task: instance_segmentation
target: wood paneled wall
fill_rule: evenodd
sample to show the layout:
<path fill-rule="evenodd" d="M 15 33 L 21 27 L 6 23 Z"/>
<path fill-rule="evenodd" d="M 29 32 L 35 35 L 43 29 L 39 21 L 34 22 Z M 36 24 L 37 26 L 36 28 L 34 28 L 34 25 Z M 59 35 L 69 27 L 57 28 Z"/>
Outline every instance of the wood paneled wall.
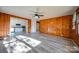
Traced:
<path fill-rule="evenodd" d="M 2 13 L 0 13 L 0 36 L 5 36 L 9 33 L 10 27 L 10 16 L 6 14 Z"/>
<path fill-rule="evenodd" d="M 78 46 L 79 46 L 79 37 L 76 32 L 77 31 L 72 29 L 71 32 L 71 37 L 69 38 L 71 38 L 75 41 Z"/>
<path fill-rule="evenodd" d="M 32 32 L 31 31 L 31 20 L 28 20 L 28 33 Z"/>
<path fill-rule="evenodd" d="M 75 24 L 75 29 L 72 29 L 71 32 L 71 37 L 77 44 L 79 47 L 79 36 L 77 32 L 78 28 L 77 30 L 78 26 L 77 28 L 77 18 Z M 76 17 L 78 13 L 79 15 L 79 6 L 76 11 L 75 10 L 76 13 Z M 73 25 L 72 24 L 72 26 L 73 26 Z"/>
<path fill-rule="evenodd" d="M 44 33 L 54 35 L 62 36 L 66 37 L 70 37 L 71 27 L 72 20 L 72 16 L 68 15 L 70 16 L 64 16 L 53 18 L 48 19 L 40 20 L 39 26 L 40 28 L 39 29 L 41 33 Z"/>
<path fill-rule="evenodd" d="M 31 20 L 26 18 L 21 17 L 8 14 L 0 12 L 0 36 L 3 37 L 1 36 L 6 36 L 10 31 L 10 17 L 20 18 L 21 19 L 28 20 L 28 32 L 31 32 Z"/>

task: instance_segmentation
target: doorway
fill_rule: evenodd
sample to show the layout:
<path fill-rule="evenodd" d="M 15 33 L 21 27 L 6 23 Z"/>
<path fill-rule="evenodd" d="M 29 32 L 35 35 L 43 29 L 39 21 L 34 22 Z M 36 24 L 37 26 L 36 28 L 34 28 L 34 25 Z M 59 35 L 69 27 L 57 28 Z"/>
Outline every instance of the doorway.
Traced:
<path fill-rule="evenodd" d="M 39 23 L 41 22 L 37 21 L 36 24 L 36 32 L 39 32 Z"/>
<path fill-rule="evenodd" d="M 27 33 L 28 31 L 28 27 L 27 20 L 22 19 L 13 17 L 10 17 L 10 34 L 14 34 L 23 33 Z"/>

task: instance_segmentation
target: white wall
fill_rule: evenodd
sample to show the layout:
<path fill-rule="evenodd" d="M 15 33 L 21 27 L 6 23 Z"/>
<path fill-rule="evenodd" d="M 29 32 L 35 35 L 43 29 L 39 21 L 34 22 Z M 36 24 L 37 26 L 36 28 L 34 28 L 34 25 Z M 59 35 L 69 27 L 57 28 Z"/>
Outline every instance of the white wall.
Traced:
<path fill-rule="evenodd" d="M 16 24 L 26 25 L 26 20 L 23 20 L 19 18 L 10 17 L 10 21 L 11 25 L 10 23 L 11 26 L 16 26 Z"/>
<path fill-rule="evenodd" d="M 31 33 L 36 33 L 36 24 L 37 18 L 32 18 L 31 21 L 32 21 L 31 26 Z"/>

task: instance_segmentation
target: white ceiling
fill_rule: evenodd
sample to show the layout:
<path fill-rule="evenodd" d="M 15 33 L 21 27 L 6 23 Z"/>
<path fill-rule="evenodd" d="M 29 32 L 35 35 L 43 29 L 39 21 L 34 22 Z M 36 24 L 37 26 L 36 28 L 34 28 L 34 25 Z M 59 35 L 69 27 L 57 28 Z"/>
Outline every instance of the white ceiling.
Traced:
<path fill-rule="evenodd" d="M 14 15 L 23 17 L 28 18 L 29 18 L 33 15 L 29 15 L 32 13 L 31 10 L 34 11 L 36 11 L 36 8 L 39 8 L 40 11 L 44 13 L 41 13 L 46 16 L 40 18 L 43 19 L 44 19 L 56 17 L 67 15 L 69 15 L 73 14 L 74 10 L 78 7 L 74 6 L 0 6 L 0 11 L 6 13 Z"/>

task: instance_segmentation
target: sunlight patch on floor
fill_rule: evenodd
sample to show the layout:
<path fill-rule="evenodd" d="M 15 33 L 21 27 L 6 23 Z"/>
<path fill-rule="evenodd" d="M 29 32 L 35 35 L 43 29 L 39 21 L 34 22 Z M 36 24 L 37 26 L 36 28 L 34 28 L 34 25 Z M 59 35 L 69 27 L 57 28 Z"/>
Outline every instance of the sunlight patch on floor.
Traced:
<path fill-rule="evenodd" d="M 23 53 L 27 52 L 31 50 L 31 48 L 22 42 L 18 41 L 17 42 L 15 38 L 10 41 L 3 41 L 3 45 L 4 45 L 8 52 L 9 53 Z"/>
<path fill-rule="evenodd" d="M 35 47 L 37 46 L 42 42 L 33 38 L 27 37 L 22 35 L 18 35 L 17 37 L 16 35 L 16 38 L 11 37 L 13 38 L 8 41 L 6 40 L 3 41 L 3 44 L 9 53 L 21 53 L 30 51 L 32 48 L 25 44 L 26 43 L 30 45 L 30 46 Z M 24 41 L 25 43 L 21 42 Z M 21 40 L 23 41 L 18 41 Z"/>
<path fill-rule="evenodd" d="M 21 35 L 17 35 L 19 36 L 16 36 L 16 38 L 25 42 L 33 47 L 35 47 L 41 43 L 41 41 L 37 40 L 36 39 L 25 36 Z"/>

